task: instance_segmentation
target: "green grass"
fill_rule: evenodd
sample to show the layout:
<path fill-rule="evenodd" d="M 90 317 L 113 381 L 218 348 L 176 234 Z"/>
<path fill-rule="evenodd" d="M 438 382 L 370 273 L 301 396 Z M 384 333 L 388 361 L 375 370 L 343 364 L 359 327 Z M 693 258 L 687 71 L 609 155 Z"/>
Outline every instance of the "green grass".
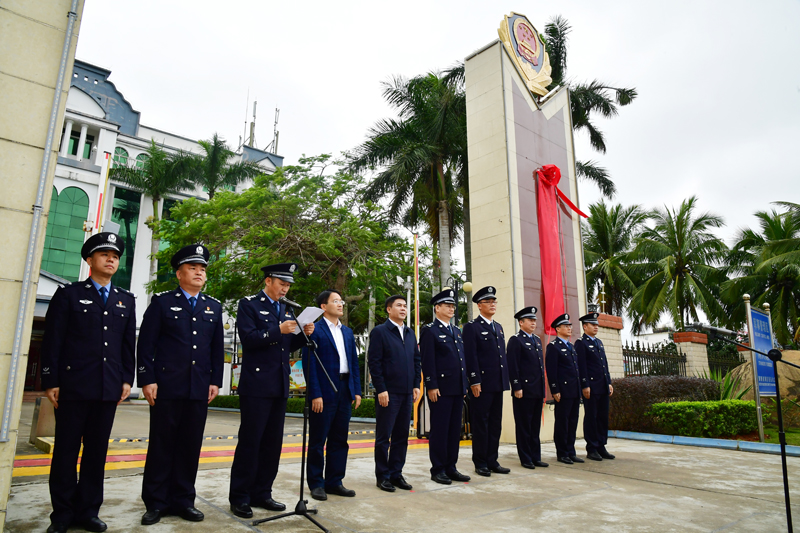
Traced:
<path fill-rule="evenodd" d="M 789 445 L 793 445 L 800 446 L 800 428 L 785 428 L 786 443 Z M 765 425 L 764 428 L 765 438 L 765 442 L 779 444 L 778 435 L 778 427 L 773 425 Z"/>

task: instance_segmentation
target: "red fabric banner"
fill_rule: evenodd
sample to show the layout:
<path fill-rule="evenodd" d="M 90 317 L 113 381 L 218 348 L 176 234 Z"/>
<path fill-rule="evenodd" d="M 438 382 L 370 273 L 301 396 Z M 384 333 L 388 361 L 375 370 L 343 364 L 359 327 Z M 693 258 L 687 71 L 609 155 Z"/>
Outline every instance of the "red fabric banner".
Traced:
<path fill-rule="evenodd" d="M 550 327 L 550 323 L 558 316 L 566 312 L 564 285 L 564 274 L 566 270 L 562 252 L 562 242 L 560 228 L 558 198 L 562 199 L 567 206 L 584 218 L 589 218 L 575 206 L 557 186 L 561 177 L 560 169 L 554 165 L 545 165 L 540 169 L 535 170 L 535 177 L 537 184 L 537 212 L 543 297 L 544 303 L 542 311 L 542 317 L 545 332 L 549 335 L 555 335 L 554 329 Z M 569 246 L 573 245 L 570 240 Z"/>

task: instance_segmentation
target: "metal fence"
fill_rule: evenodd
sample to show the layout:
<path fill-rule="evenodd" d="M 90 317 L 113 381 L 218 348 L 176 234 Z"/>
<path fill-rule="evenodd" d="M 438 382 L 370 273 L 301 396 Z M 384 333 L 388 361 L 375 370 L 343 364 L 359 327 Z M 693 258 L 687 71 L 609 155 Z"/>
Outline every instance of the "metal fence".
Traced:
<path fill-rule="evenodd" d="M 711 374 L 718 373 L 723 376 L 737 366 L 745 362 L 744 352 L 730 353 L 712 352 L 708 352 L 708 363 Z"/>
<path fill-rule="evenodd" d="M 686 356 L 678 350 L 659 346 L 654 346 L 637 341 L 634 345 L 625 344 L 622 349 L 625 376 L 666 375 L 675 375 L 686 376 Z"/>

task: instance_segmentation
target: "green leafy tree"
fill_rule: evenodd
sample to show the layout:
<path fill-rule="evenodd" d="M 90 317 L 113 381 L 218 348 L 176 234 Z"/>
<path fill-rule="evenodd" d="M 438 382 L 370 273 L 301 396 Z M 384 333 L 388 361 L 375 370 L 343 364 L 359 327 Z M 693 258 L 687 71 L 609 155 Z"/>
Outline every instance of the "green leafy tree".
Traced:
<path fill-rule="evenodd" d="M 590 218 L 582 222 L 583 226 L 582 232 L 588 296 L 592 300 L 602 290 L 605 302 L 602 311 L 606 313 L 621 316 L 627 304 L 637 287 L 637 278 L 631 263 L 630 256 L 636 238 L 642 230 L 649 215 L 638 205 L 626 207 L 619 205 L 608 206 L 603 200 L 589 206 Z"/>
<path fill-rule="evenodd" d="M 146 224 L 152 231 L 159 222 L 159 203 L 166 195 L 193 188 L 193 184 L 190 179 L 194 160 L 193 156 L 184 152 L 170 154 L 152 140 L 146 152 L 147 157 L 139 160 L 135 166 L 116 166 L 110 170 L 110 177 L 123 183 L 132 189 L 152 198 L 153 215 L 147 219 Z M 156 256 L 160 246 L 160 240 L 154 232 L 151 242 L 149 281 L 155 280 L 158 268 L 158 262 Z"/>
<path fill-rule="evenodd" d="M 390 221 L 412 227 L 422 225 L 434 243 L 438 245 L 441 284 L 446 285 L 451 273 L 451 246 L 462 226 L 463 208 L 461 201 L 466 179 L 466 105 L 464 92 L 456 87 L 452 77 L 431 73 L 410 79 L 397 77 L 384 85 L 384 97 L 398 114 L 398 119 L 383 119 L 370 129 L 367 141 L 355 149 L 349 160 L 349 168 L 356 173 L 379 169 L 377 174 L 365 191 L 365 198 L 376 201 L 388 196 Z"/>
<path fill-rule="evenodd" d="M 778 341 L 783 344 L 790 344 L 797 333 L 800 314 L 800 256 L 795 249 L 787 249 L 788 244 L 794 242 L 800 245 L 800 221 L 792 212 L 780 213 L 773 210 L 769 212 L 761 211 L 755 213 L 760 225 L 758 231 L 749 228 L 739 231 L 734 245 L 727 256 L 728 273 L 732 278 L 722 284 L 722 296 L 726 304 L 733 327 L 741 327 L 746 321 L 743 294 L 751 294 L 751 305 L 760 307 L 769 302 L 773 329 Z"/>
<path fill-rule="evenodd" d="M 687 323 L 699 320 L 698 311 L 702 310 L 711 320 L 725 320 L 725 313 L 719 302 L 719 286 L 726 279 L 724 270 L 720 266 L 727 251 L 725 243 L 714 235 L 710 230 L 724 226 L 722 217 L 708 213 L 695 214 L 697 199 L 693 196 L 682 202 L 677 211 L 667 208 L 655 210 L 650 214 L 655 226 L 645 228 L 637 239 L 632 257 L 647 277 L 634 294 L 631 303 L 632 309 L 639 319 L 639 326 L 655 326 L 663 312 L 670 315 L 676 328 L 683 330 Z"/>
<path fill-rule="evenodd" d="M 300 159 L 298 166 L 283 166 L 273 174 L 256 177 L 254 186 L 239 194 L 221 190 L 207 202 L 190 199 L 172 209 L 173 220 L 163 220 L 159 225 L 159 233 L 171 246 L 158 254 L 167 267 L 169 257 L 182 246 L 195 242 L 205 243 L 213 255 L 207 271 L 208 280 L 206 291 L 223 302 L 229 312 L 235 312 L 238 300 L 263 288 L 262 266 L 279 262 L 297 262 L 300 267 L 289 298 L 312 306 L 317 294 L 327 288 L 338 289 L 348 302 L 346 320 L 359 333 L 366 325 L 369 308 L 367 296 L 371 288 L 379 305 L 388 294 L 402 292 L 395 277 L 411 275 L 412 259 L 408 243 L 391 230 L 386 210 L 379 204 L 363 200 L 365 185 L 363 179 L 345 172 L 326 155 Z M 154 290 L 165 290 L 175 286 L 174 278 L 162 283 L 152 283 Z"/>
<path fill-rule="evenodd" d="M 255 163 L 247 161 L 233 162 L 231 160 L 235 154 L 218 134 L 214 133 L 212 139 L 197 141 L 204 153 L 202 157 L 198 158 L 194 170 L 193 181 L 206 189 L 210 200 L 219 190 L 225 188 L 234 189 L 236 185 L 245 181 L 254 179 L 255 177 L 264 173 L 263 169 Z"/>

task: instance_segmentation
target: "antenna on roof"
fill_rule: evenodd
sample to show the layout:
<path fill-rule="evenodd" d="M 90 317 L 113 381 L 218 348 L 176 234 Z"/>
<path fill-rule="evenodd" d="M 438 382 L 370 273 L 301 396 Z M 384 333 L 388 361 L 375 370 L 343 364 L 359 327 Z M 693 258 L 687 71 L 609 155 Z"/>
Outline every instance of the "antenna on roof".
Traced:
<path fill-rule="evenodd" d="M 253 106 L 253 119 L 250 125 L 250 136 L 248 145 L 251 147 L 255 147 L 255 130 L 256 112 L 257 100 L 255 100 Z"/>
<path fill-rule="evenodd" d="M 276 154 L 278 153 L 278 148 L 279 132 L 277 128 L 279 117 L 280 110 L 277 107 L 275 111 L 274 128 L 274 135 L 272 143 L 266 148 L 266 151 Z"/>

